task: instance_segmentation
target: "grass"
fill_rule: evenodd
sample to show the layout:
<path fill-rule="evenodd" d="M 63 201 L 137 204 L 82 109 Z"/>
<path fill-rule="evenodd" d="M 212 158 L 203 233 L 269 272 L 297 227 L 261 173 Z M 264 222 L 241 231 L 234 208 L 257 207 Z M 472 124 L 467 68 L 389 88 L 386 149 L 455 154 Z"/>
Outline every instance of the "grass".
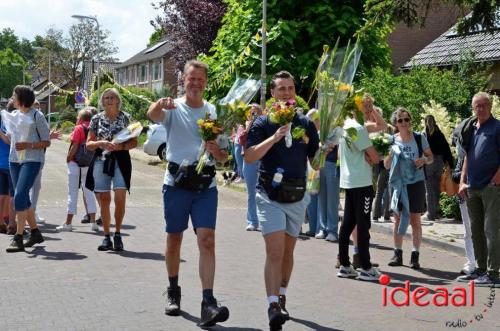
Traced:
<path fill-rule="evenodd" d="M 138 138 L 138 147 L 142 147 L 147 139 L 147 134 L 143 133 L 144 134 L 140 134 Z"/>

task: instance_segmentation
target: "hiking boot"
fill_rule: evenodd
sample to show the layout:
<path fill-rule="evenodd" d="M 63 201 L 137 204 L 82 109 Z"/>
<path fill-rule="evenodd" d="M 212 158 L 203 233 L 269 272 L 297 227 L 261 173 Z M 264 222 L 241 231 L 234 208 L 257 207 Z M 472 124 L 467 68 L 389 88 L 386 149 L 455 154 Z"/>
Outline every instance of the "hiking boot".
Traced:
<path fill-rule="evenodd" d="M 114 246 L 114 251 L 123 251 L 124 247 L 123 248 L 123 243 L 121 237 L 121 235 L 115 233 L 114 238 L 113 236 Z"/>
<path fill-rule="evenodd" d="M 168 287 L 166 292 L 167 296 L 165 311 L 165 314 L 171 316 L 179 316 L 180 314 L 181 291 L 181 287 L 178 286 L 175 288 Z"/>
<path fill-rule="evenodd" d="M 390 266 L 401 266 L 403 265 L 403 261 L 402 257 L 403 251 L 400 249 L 395 249 L 394 251 L 394 255 L 391 259 L 388 264 Z"/>
<path fill-rule="evenodd" d="M 415 270 L 420 269 L 419 258 L 419 252 L 417 251 L 412 251 L 411 256 L 410 264 L 410 268 L 415 269 Z"/>
<path fill-rule="evenodd" d="M 44 242 L 44 239 L 41 233 L 38 229 L 33 229 L 27 242 L 25 244 L 24 242 L 24 247 L 31 247 L 36 244 L 38 244 Z"/>
<path fill-rule="evenodd" d="M 219 306 L 216 299 L 214 298 L 208 300 L 203 300 L 201 304 L 201 318 L 200 327 L 209 327 L 213 326 L 217 323 L 226 321 L 229 317 L 229 311 L 227 307 L 223 306 Z"/>
<path fill-rule="evenodd" d="M 286 296 L 284 295 L 279 295 L 279 304 L 281 308 L 283 316 L 285 317 L 285 320 L 289 320 L 290 318 L 289 314 L 286 308 Z"/>
<path fill-rule="evenodd" d="M 270 331 L 277 331 L 282 330 L 281 326 L 285 323 L 286 319 L 281 309 L 280 305 L 276 302 L 273 302 L 269 305 L 268 312 Z"/>
<path fill-rule="evenodd" d="M 106 235 L 102 242 L 100 246 L 98 246 L 98 251 L 106 251 L 113 250 L 113 244 L 110 237 Z"/>
<path fill-rule="evenodd" d="M 20 252 L 25 250 L 24 248 L 23 237 L 22 235 L 18 235 L 16 234 L 13 238 L 8 248 L 7 246 L 6 252 L 11 253 L 16 252 Z"/>

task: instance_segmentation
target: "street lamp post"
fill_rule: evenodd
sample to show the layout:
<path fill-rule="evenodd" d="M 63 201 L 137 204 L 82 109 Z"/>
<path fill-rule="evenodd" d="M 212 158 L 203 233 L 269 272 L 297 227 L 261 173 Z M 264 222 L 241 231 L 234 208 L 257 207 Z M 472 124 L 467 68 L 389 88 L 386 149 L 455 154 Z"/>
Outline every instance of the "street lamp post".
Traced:
<path fill-rule="evenodd" d="M 260 101 L 262 109 L 265 109 L 266 103 L 266 59 L 267 55 L 266 54 L 267 22 L 267 0 L 263 0 L 263 10 L 262 33 L 262 56 L 261 65 L 261 99 Z"/>
<path fill-rule="evenodd" d="M 48 84 L 52 83 L 51 82 L 51 53 L 49 49 L 45 47 L 40 47 L 36 46 L 32 48 L 36 50 L 47 50 L 48 54 L 48 67 L 49 65 L 48 72 Z M 48 102 L 47 109 L 48 119 L 48 123 L 50 129 L 51 121 L 51 115 L 50 117 L 51 111 L 51 88 L 50 84 L 48 88 L 49 89 Z"/>
<path fill-rule="evenodd" d="M 96 22 L 97 30 L 97 67 L 98 65 L 97 72 L 97 91 L 99 91 L 100 85 L 100 30 L 99 23 L 96 16 L 76 15 L 72 15 L 72 19 L 73 18 L 81 20 L 92 20 Z"/>

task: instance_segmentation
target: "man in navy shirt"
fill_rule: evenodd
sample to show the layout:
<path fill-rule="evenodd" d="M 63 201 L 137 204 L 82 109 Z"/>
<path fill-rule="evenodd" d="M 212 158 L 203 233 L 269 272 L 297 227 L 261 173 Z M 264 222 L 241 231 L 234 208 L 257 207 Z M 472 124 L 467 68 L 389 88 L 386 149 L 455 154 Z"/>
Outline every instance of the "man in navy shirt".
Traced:
<path fill-rule="evenodd" d="M 286 289 L 293 269 L 293 253 L 310 198 L 305 192 L 307 160 L 313 158 L 319 146 L 319 138 L 314 124 L 304 116 L 296 113 L 291 124 L 282 126 L 271 122 L 268 116 L 260 116 L 253 124 L 248 135 L 247 148 L 245 152 L 245 162 L 251 163 L 261 160 L 256 198 L 258 217 L 266 246 L 265 280 L 269 306 L 268 311 L 270 330 L 281 330 L 281 326 L 289 317 L 285 306 L 286 300 Z M 272 95 L 276 100 L 285 102 L 295 98 L 295 86 L 293 76 L 284 70 L 273 76 L 270 86 Z M 294 139 L 290 148 L 286 147 L 284 136 L 286 135 L 289 125 L 293 128 L 302 127 L 305 131 L 305 135 L 298 139 Z"/>
<path fill-rule="evenodd" d="M 460 183 L 459 193 L 463 198 L 467 198 L 467 205 L 471 223 L 472 237 L 475 255 L 478 267 L 472 274 L 459 277 L 459 281 L 466 281 L 473 280 L 477 286 L 493 286 L 500 287 L 499 273 L 500 265 L 500 214 L 499 210 L 500 200 L 500 121 L 491 115 L 492 104 L 490 96 L 486 93 L 480 92 L 475 95 L 472 100 L 473 111 L 476 119 L 472 121 L 469 129 L 462 130 L 462 140 L 469 142 L 464 147 L 467 153 L 464 160 Z"/>

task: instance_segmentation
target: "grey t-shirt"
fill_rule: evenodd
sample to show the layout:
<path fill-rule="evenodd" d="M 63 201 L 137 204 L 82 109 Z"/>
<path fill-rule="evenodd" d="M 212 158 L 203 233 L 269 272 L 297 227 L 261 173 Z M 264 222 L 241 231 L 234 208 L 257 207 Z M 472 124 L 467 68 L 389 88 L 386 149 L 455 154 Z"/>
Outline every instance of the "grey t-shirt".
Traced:
<path fill-rule="evenodd" d="M 20 153 L 21 152 L 15 150 L 16 138 L 20 142 L 36 143 L 42 141 L 50 141 L 50 132 L 48 124 L 43 114 L 37 110 L 31 108 L 26 114 L 17 113 L 17 116 L 25 116 L 27 121 L 31 123 L 26 137 L 21 137 L 19 134 L 11 136 L 11 140 L 9 157 L 9 161 L 14 163 L 37 162 L 45 163 L 45 153 L 44 149 L 33 149 L 29 148 Z M 15 112 L 20 112 L 19 110 L 15 110 Z"/>
<path fill-rule="evenodd" d="M 418 146 L 412 134 L 410 142 L 403 142 L 398 133 L 395 137 L 395 143 L 400 147 L 401 151 L 405 157 L 414 161 L 419 158 Z M 424 134 L 420 134 L 422 145 L 422 150 L 429 149 L 429 144 Z M 417 177 L 419 181 L 425 179 L 425 176 L 423 168 L 418 169 L 414 166 L 414 170 L 418 172 L 418 176 Z"/>
<path fill-rule="evenodd" d="M 193 108 L 188 106 L 183 98 L 174 99 L 176 108 L 169 110 L 163 110 L 164 114 L 164 119 L 161 124 L 166 128 L 166 157 L 167 161 L 181 164 L 183 160 L 187 160 L 189 164 L 193 164 L 197 159 L 202 140 L 200 136 L 197 121 L 204 118 L 206 113 L 210 114 L 210 118 L 215 119 L 217 118 L 215 106 L 205 101 L 202 107 L 198 108 Z M 227 148 L 228 144 L 227 137 L 220 135 L 217 139 L 217 143 L 221 149 Z M 164 178 L 164 184 L 174 186 L 174 180 L 167 168 Z M 210 187 L 216 186 L 215 177 Z M 207 163 L 207 165 L 212 164 L 215 162 Z"/>

